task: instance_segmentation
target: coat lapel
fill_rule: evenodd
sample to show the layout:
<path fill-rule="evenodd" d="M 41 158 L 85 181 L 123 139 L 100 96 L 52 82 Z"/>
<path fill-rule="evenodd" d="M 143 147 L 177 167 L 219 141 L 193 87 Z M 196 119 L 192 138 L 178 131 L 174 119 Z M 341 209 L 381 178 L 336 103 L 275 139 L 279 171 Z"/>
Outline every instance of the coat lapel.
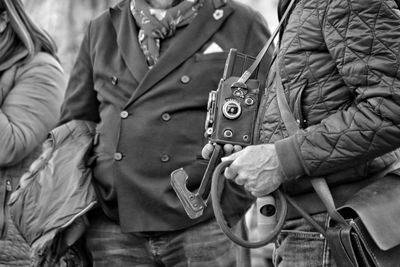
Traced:
<path fill-rule="evenodd" d="M 212 1 L 206 0 L 194 21 L 185 28 L 181 35 L 177 36 L 174 45 L 170 46 L 160 58 L 156 65 L 146 73 L 144 77 L 128 102 L 126 106 L 128 106 L 152 87 L 202 47 L 219 28 L 232 12 L 232 8 L 227 5 L 221 7 L 218 14 L 214 15 L 215 10 Z"/>
<path fill-rule="evenodd" d="M 130 71 L 138 82 L 140 82 L 148 71 L 148 67 L 145 58 L 141 49 L 137 38 L 138 34 L 138 31 L 130 11 L 129 5 L 130 1 L 124 1 L 122 4 L 110 9 L 110 15 L 117 37 L 117 41 L 119 49 L 124 60 L 126 64 Z"/>

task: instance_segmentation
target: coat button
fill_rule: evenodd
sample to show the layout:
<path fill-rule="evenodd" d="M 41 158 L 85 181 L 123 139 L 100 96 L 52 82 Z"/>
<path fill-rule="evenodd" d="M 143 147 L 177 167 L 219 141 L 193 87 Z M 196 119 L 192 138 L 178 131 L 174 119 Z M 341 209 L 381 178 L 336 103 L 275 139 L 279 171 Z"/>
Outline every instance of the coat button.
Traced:
<path fill-rule="evenodd" d="M 118 152 L 114 154 L 114 158 L 117 162 L 118 161 L 122 160 L 122 156 L 123 157 L 121 153 Z"/>
<path fill-rule="evenodd" d="M 185 84 L 189 83 L 190 79 L 190 77 L 186 75 L 182 75 L 180 79 L 183 84 Z"/>
<path fill-rule="evenodd" d="M 163 154 L 160 159 L 162 163 L 163 161 L 164 163 L 169 161 L 170 159 L 169 155 L 165 154 Z"/>
<path fill-rule="evenodd" d="M 162 115 L 162 119 L 165 121 L 169 121 L 171 118 L 170 114 L 168 113 L 163 113 Z"/>
<path fill-rule="evenodd" d="M 111 78 L 111 82 L 113 85 L 117 85 L 118 83 L 118 78 L 116 76 L 112 76 Z"/>
<path fill-rule="evenodd" d="M 128 112 L 124 110 L 125 111 L 121 111 L 120 113 L 120 117 L 125 119 L 126 118 L 130 115 L 129 114 Z"/>

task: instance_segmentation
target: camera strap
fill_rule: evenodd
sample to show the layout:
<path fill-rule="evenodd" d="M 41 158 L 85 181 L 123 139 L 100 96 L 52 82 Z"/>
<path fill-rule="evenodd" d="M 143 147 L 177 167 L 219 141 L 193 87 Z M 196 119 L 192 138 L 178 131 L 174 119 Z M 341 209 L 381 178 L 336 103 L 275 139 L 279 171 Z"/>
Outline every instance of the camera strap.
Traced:
<path fill-rule="evenodd" d="M 283 24 L 292 8 L 296 0 L 291 0 L 282 17 L 279 22 L 278 27 L 277 27 L 268 41 L 262 49 L 258 54 L 255 60 L 251 66 L 244 72 L 237 82 L 238 83 L 240 83 L 245 84 L 251 76 L 256 69 L 260 63 L 265 54 L 268 50 L 272 44 L 274 40 L 278 34 Z"/>

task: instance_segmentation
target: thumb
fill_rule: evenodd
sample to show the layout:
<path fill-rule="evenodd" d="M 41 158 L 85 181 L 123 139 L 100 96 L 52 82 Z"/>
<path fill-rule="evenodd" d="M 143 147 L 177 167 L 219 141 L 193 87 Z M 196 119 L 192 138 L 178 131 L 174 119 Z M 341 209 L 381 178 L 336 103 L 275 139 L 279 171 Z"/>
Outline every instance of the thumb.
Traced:
<path fill-rule="evenodd" d="M 234 161 L 237 157 L 238 159 L 238 157 L 240 153 L 239 152 L 241 151 L 234 153 L 228 156 L 222 157 L 221 160 L 222 162 L 229 161 Z"/>

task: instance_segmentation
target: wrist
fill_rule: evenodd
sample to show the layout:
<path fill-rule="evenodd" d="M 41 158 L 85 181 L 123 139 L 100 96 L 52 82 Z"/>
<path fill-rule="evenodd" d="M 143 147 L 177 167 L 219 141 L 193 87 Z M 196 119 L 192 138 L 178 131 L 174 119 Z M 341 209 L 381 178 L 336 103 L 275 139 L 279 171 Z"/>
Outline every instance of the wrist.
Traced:
<path fill-rule="evenodd" d="M 301 162 L 301 160 L 297 152 L 295 140 L 294 136 L 292 136 L 275 142 L 275 147 L 279 163 L 280 170 L 283 176 L 285 181 L 296 179 L 305 174 L 305 170 Z"/>

